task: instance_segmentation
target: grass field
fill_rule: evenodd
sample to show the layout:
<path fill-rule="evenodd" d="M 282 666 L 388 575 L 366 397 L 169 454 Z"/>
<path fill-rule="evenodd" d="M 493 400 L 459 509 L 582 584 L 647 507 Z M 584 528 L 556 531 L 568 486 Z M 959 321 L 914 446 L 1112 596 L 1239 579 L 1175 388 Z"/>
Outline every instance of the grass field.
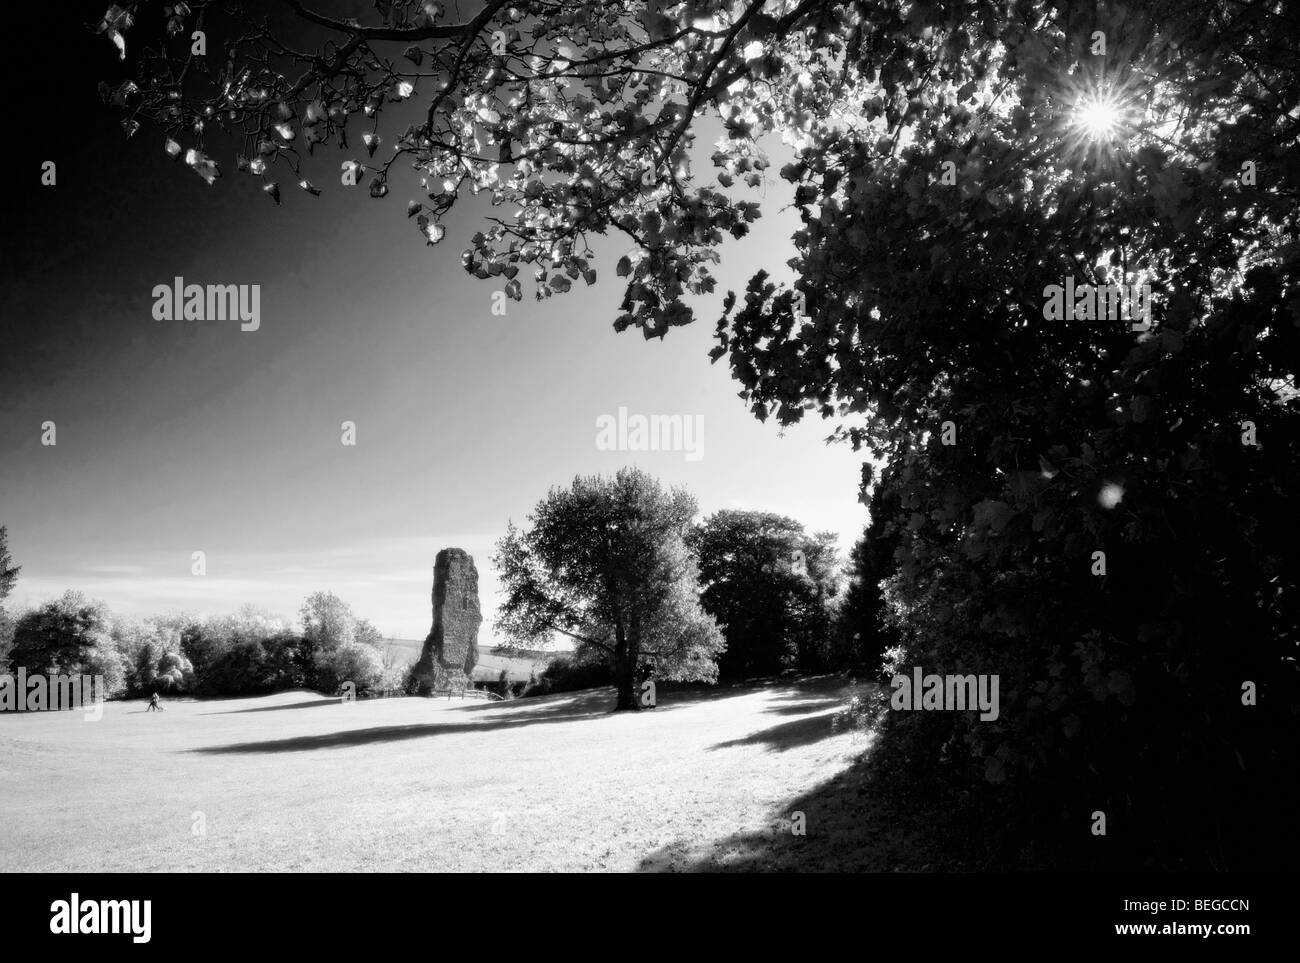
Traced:
<path fill-rule="evenodd" d="M 832 728 L 832 717 L 854 692 L 839 679 L 818 678 L 661 695 L 659 709 L 638 714 L 611 714 L 612 692 L 605 689 L 497 704 L 405 698 L 342 704 L 305 691 L 246 699 L 167 702 L 164 713 L 146 713 L 144 702 L 109 703 L 100 722 L 87 722 L 80 711 L 0 716 L 0 871 L 470 870 L 919 869 L 930 860 L 917 840 L 884 820 L 849 762 L 867 747 L 865 736 Z M 789 816 L 797 809 L 805 813 L 807 836 L 792 835 Z"/>

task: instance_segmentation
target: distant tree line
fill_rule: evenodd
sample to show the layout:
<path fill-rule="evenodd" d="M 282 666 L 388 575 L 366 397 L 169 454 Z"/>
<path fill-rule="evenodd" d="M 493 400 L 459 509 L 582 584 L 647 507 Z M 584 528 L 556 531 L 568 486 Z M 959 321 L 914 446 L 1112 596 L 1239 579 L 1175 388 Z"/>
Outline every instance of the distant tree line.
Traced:
<path fill-rule="evenodd" d="M 114 615 L 105 603 L 71 590 L 59 597 L 13 616 L 0 609 L 0 672 L 16 671 L 21 666 L 31 673 L 102 676 L 107 697 L 135 697 L 153 693 L 207 695 L 250 695 L 304 688 L 333 693 L 350 682 L 358 693 L 404 686 L 407 667 L 386 661 L 381 633 L 334 594 L 319 591 L 305 599 L 300 611 L 300 630 L 284 620 L 248 604 L 232 615 L 200 617 L 183 613 L 134 618 Z M 5 530 L 0 527 L 0 601 L 11 591 L 17 574 L 5 547 Z"/>

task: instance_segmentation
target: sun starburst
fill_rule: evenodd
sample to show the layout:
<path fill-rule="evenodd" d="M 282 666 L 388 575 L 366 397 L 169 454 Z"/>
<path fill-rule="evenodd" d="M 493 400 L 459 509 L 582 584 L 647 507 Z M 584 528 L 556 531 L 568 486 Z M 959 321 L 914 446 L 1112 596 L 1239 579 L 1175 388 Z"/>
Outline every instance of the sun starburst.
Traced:
<path fill-rule="evenodd" d="M 1102 94 L 1088 97 L 1081 102 L 1075 113 L 1075 122 L 1089 137 L 1099 140 L 1108 139 L 1115 134 L 1121 123 L 1122 113 L 1119 104 L 1110 96 Z"/>

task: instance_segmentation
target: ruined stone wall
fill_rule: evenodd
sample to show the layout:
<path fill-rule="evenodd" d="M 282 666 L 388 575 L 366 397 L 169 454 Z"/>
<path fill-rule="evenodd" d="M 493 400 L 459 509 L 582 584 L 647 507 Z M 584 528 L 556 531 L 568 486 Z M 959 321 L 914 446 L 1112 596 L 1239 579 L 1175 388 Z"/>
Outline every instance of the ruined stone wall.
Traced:
<path fill-rule="evenodd" d="M 478 590 L 478 574 L 472 556 L 457 547 L 439 551 L 435 561 L 432 600 L 433 624 L 414 672 L 423 693 L 429 691 L 439 676 L 448 674 L 470 676 L 477 660 L 477 633 L 482 621 Z"/>

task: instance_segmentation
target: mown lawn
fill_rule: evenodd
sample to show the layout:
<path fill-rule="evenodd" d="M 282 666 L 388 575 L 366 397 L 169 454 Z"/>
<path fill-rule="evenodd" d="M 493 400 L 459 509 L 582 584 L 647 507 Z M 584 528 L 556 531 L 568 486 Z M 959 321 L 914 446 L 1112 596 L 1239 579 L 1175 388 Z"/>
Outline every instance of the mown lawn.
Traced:
<path fill-rule="evenodd" d="M 248 699 L 165 702 L 166 713 L 146 713 L 144 702 L 110 703 L 101 721 L 88 723 L 80 711 L 0 716 L 0 871 L 463 870 L 920 869 L 928 860 L 919 841 L 886 824 L 849 763 L 869 745 L 864 735 L 832 728 L 832 718 L 855 690 L 838 679 L 818 678 L 661 695 L 659 709 L 637 714 L 612 714 L 612 692 L 601 690 L 494 704 L 409 698 L 341 703 L 305 691 Z M 789 819 L 796 808 L 805 813 L 807 836 L 792 835 Z"/>

